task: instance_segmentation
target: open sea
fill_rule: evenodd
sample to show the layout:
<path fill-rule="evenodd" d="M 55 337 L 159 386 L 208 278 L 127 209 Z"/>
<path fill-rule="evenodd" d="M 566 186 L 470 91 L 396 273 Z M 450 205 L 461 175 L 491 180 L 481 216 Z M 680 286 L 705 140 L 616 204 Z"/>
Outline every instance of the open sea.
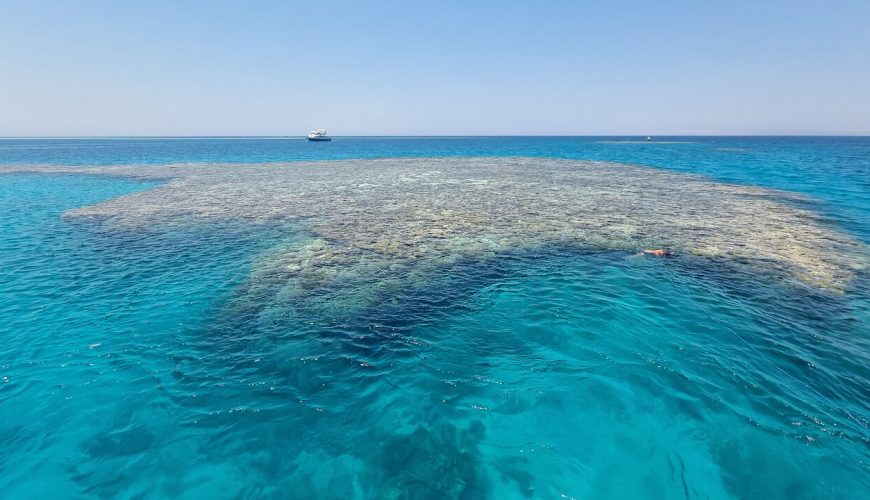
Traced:
<path fill-rule="evenodd" d="M 870 498 L 870 269 L 846 261 L 848 279 L 826 288 L 821 278 L 798 283 L 753 271 L 754 261 L 735 271 L 724 254 L 715 259 L 643 256 L 612 243 L 597 247 L 544 244 L 485 252 L 467 244 L 457 258 L 431 260 L 424 272 L 395 263 L 331 256 L 348 274 L 318 274 L 318 282 L 284 279 L 304 264 L 281 262 L 282 275 L 263 267 L 277 255 L 325 255 L 305 219 L 263 223 L 180 210 L 140 223 L 161 207 L 143 204 L 148 192 L 175 183 L 196 198 L 196 174 L 179 181 L 131 176 L 128 172 L 160 165 L 203 164 L 219 171 L 234 164 L 301 162 L 305 169 L 317 169 L 316 160 L 553 158 L 626 164 L 724 184 L 798 193 L 801 210 L 814 214 L 814 223 L 853 242 L 859 257 L 870 243 L 870 137 L 667 137 L 648 143 L 632 137 L 338 137 L 329 143 L 311 143 L 297 138 L 144 138 L 0 139 L 0 498 L 391 498 L 724 499 Z M 687 199 L 692 211 L 678 234 L 687 237 L 717 206 Z M 95 216 L 78 217 L 76 210 L 95 205 L 107 208 Z M 643 213 L 646 193 L 626 197 Z M 391 228 L 365 227 L 372 242 Z M 734 211 L 746 220 L 758 214 L 742 209 L 740 194 Z M 770 256 L 805 263 L 801 252 Z"/>

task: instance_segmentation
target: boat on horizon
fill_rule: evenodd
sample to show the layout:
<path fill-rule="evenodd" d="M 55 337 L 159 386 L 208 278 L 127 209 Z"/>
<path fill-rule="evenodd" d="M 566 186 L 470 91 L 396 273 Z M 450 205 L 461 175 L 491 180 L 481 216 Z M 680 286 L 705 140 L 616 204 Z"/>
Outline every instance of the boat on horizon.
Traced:
<path fill-rule="evenodd" d="M 319 129 L 309 132 L 307 137 L 309 141 L 331 141 L 331 137 L 329 137 L 325 129 Z"/>

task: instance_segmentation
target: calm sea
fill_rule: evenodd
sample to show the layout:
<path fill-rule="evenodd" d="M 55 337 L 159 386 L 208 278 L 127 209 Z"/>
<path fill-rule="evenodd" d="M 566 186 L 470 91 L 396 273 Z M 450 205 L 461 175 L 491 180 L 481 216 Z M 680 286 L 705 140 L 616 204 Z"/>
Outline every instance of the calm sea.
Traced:
<path fill-rule="evenodd" d="M 846 294 L 727 279 L 720 271 L 661 259 L 636 259 L 623 252 L 573 252 L 562 248 L 455 266 L 438 279 L 343 320 L 289 314 L 265 298 L 238 293 L 256 260 L 277 245 L 305 237 L 287 229 L 230 223 L 202 225 L 183 221 L 143 234 L 60 217 L 64 211 L 150 188 L 156 183 L 91 175 L 0 174 L 0 495 L 9 498 L 82 497 L 289 498 L 870 498 L 870 281 L 863 271 Z M 222 138 L 0 139 L 0 169 L 4 165 L 123 165 L 204 162 L 275 162 L 349 158 L 507 156 L 572 158 L 621 162 L 807 194 L 826 224 L 870 244 L 870 138 L 667 137 L 649 143 L 626 137 L 337 138 L 326 144 L 291 138 Z"/>

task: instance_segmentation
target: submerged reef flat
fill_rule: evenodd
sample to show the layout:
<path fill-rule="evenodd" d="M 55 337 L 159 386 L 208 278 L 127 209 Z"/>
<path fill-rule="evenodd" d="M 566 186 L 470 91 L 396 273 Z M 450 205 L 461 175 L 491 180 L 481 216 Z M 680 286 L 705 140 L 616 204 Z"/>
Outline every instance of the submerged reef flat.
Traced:
<path fill-rule="evenodd" d="M 831 291 L 846 291 L 856 272 L 868 265 L 866 245 L 829 226 L 808 207 L 810 200 L 798 194 L 711 181 L 707 178 L 640 166 L 601 162 L 531 158 L 411 158 L 397 159 L 323 161 L 276 164 L 187 164 L 152 166 L 70 167 L 7 167 L 3 170 L 114 175 L 166 181 L 156 188 L 68 211 L 63 216 L 72 219 L 97 219 L 113 228 L 144 229 L 186 221 L 235 220 L 257 223 L 302 223 L 311 238 L 274 250 L 257 262 L 248 287 L 259 283 L 280 284 L 281 295 L 290 300 L 318 290 L 351 289 L 362 285 L 391 288 L 398 277 L 437 271 L 438 266 L 549 246 L 563 246 L 586 250 L 622 250 L 636 252 L 651 248 L 666 248 L 675 256 L 699 257 L 775 275 Z"/>

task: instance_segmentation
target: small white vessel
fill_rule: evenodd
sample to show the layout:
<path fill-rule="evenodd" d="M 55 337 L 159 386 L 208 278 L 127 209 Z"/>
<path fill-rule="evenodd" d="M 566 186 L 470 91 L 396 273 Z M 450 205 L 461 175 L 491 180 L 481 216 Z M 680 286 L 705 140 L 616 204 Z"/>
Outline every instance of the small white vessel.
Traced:
<path fill-rule="evenodd" d="M 652 138 L 648 136 L 649 137 L 646 137 L 645 141 L 648 142 L 652 142 Z"/>
<path fill-rule="evenodd" d="M 310 132 L 307 136 L 309 141 L 329 141 L 332 139 L 327 134 L 326 129 L 318 129 Z"/>

